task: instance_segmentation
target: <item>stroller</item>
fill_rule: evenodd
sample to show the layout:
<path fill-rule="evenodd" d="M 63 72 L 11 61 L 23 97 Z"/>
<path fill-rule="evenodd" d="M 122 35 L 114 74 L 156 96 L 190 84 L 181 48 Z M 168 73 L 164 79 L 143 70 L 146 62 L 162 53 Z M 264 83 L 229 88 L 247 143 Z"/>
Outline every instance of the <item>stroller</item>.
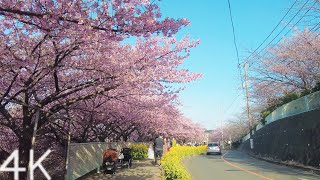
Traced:
<path fill-rule="evenodd" d="M 129 148 L 123 148 L 119 156 L 119 160 L 121 167 L 125 166 L 129 168 L 132 166 L 132 158 L 131 151 L 133 151 Z"/>
<path fill-rule="evenodd" d="M 118 154 L 116 150 L 114 149 L 106 149 L 108 150 L 104 151 L 103 156 L 103 161 L 102 168 L 103 168 L 105 173 L 110 173 L 115 174 L 116 170 L 116 166 L 118 158 Z"/>

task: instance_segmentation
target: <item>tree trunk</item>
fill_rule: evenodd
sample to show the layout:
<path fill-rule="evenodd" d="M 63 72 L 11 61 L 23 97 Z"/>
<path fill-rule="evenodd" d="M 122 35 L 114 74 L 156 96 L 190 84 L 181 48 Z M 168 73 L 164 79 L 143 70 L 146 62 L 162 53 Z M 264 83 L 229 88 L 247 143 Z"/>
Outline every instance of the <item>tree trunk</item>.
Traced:
<path fill-rule="evenodd" d="M 32 130 L 32 128 L 24 128 L 23 133 L 24 134 L 20 137 L 19 138 L 19 167 L 25 167 L 27 170 L 26 172 L 21 172 L 19 178 L 21 180 L 25 180 L 27 179 L 27 175 L 29 162 L 30 159 L 29 152 L 31 148 Z"/>
<path fill-rule="evenodd" d="M 127 142 L 128 138 L 128 136 L 124 135 L 123 137 L 123 141 L 126 142 Z"/>
<path fill-rule="evenodd" d="M 27 178 L 28 167 L 30 158 L 29 154 L 30 150 L 32 147 L 32 140 L 33 128 L 31 127 L 32 117 L 30 109 L 26 106 L 24 106 L 22 107 L 23 111 L 23 115 L 22 132 L 19 138 L 19 165 L 20 167 L 24 167 L 26 168 L 26 172 L 21 172 L 19 178 L 21 180 L 26 180 Z M 25 96 L 25 103 L 28 104 L 28 93 L 26 93 Z"/>

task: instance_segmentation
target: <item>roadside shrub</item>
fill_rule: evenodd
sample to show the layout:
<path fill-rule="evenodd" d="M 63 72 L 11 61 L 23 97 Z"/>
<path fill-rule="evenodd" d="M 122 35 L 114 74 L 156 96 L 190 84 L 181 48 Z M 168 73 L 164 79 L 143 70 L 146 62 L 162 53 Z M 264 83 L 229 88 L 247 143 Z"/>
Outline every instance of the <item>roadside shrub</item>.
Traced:
<path fill-rule="evenodd" d="M 129 147 L 132 149 L 132 158 L 136 160 L 145 159 L 148 157 L 148 145 L 144 144 L 133 144 Z"/>
<path fill-rule="evenodd" d="M 320 82 L 318 82 L 312 90 L 312 92 L 320 91 Z"/>
<path fill-rule="evenodd" d="M 304 90 L 300 93 L 300 97 L 302 97 L 310 94 L 313 93 L 312 90 L 307 89 L 305 90 Z"/>
<path fill-rule="evenodd" d="M 165 179 L 168 180 L 187 180 L 191 179 L 191 175 L 187 172 L 185 167 L 182 165 L 182 161 L 184 158 L 205 153 L 206 149 L 206 146 L 190 147 L 192 146 L 176 146 L 171 148 L 169 152 L 165 153 L 161 161 L 161 165 L 163 169 L 163 174 Z"/>
<path fill-rule="evenodd" d="M 260 121 L 263 126 L 266 122 L 266 117 L 279 107 L 283 105 L 299 98 L 300 97 L 302 97 L 299 94 L 295 93 L 284 93 L 286 94 L 282 97 L 278 99 L 278 102 L 268 107 L 260 113 Z M 304 93 L 308 93 L 306 90 Z"/>
<path fill-rule="evenodd" d="M 177 144 L 176 140 L 174 138 L 171 143 L 172 143 L 172 147 L 175 147 Z"/>
<path fill-rule="evenodd" d="M 266 111 L 262 111 L 260 114 L 261 120 L 260 119 L 261 124 L 265 125 L 266 121 L 266 117 L 270 114 L 271 114 L 272 111 L 270 110 L 264 110 Z"/>
<path fill-rule="evenodd" d="M 300 97 L 299 94 L 295 93 L 285 93 L 285 94 L 281 99 L 281 103 L 277 106 L 281 106 L 283 105 L 299 98 Z"/>

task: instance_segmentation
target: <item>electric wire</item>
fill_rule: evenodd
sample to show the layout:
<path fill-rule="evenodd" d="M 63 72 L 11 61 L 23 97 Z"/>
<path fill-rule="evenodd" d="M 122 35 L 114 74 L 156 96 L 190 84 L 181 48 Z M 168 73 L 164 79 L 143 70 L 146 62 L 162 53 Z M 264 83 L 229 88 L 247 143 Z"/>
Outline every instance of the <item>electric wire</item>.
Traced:
<path fill-rule="evenodd" d="M 316 0 L 311 7 L 310 5 L 310 7 L 298 21 L 288 30 L 290 31 L 287 31 L 285 35 L 274 44 L 270 49 L 274 48 L 291 30 L 301 21 L 312 8 L 317 2 Z M 320 22 L 319 22 L 311 28 L 310 31 L 317 31 L 320 27 L 319 24 L 320 26 Z M 259 90 L 263 90 L 264 89 L 268 86 L 270 85 L 266 85 L 260 88 L 259 89 Z M 268 52 L 267 50 L 261 57 L 264 57 Z M 316 35 L 315 39 L 317 37 Z M 318 25 L 319 27 L 317 27 Z"/>
<path fill-rule="evenodd" d="M 307 0 L 303 5 L 298 11 L 290 20 L 281 30 L 266 46 L 257 53 L 257 55 L 258 55 L 268 47 L 285 29 L 293 20 L 302 10 L 309 1 L 310 0 Z M 311 8 L 311 6 L 308 11 L 301 17 L 297 23 L 296 22 L 294 26 L 292 26 L 292 27 L 284 36 L 288 34 L 293 28 L 296 24 L 298 24 L 301 20 Z M 315 2 L 316 4 L 316 1 Z"/>
<path fill-rule="evenodd" d="M 233 43 L 236 51 L 236 55 L 238 64 L 237 66 L 239 70 L 239 72 L 241 83 L 241 87 L 243 90 L 243 79 L 240 64 L 241 66 L 240 62 L 239 53 L 236 41 L 236 37 L 234 25 L 232 11 L 230 0 L 228 0 L 228 6 L 230 19 L 232 27 L 233 39 Z"/>
<path fill-rule="evenodd" d="M 288 14 L 297 2 L 299 0 L 296 0 L 291 6 L 282 18 L 278 23 L 269 34 L 257 48 L 246 58 L 247 60 L 261 47 L 273 33 L 279 26 L 284 19 Z"/>
<path fill-rule="evenodd" d="M 296 26 L 306 15 L 316 3 L 318 1 L 315 1 L 311 7 L 310 5 L 310 7 L 303 15 L 289 30 L 284 34 L 282 38 L 281 38 L 273 45 L 272 46 L 270 49 L 274 48 L 282 39 L 283 41 L 284 36 L 285 38 L 288 33 L 289 35 L 289 31 L 290 33 L 295 26 L 296 28 Z M 267 50 L 263 55 L 262 57 L 266 55 L 268 52 Z"/>

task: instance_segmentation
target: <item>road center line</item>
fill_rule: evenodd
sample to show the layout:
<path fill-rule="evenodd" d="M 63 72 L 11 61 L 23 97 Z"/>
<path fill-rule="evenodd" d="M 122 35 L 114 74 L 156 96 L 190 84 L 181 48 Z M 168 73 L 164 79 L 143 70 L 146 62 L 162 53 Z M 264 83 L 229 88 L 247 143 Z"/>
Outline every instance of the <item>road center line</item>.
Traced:
<path fill-rule="evenodd" d="M 229 152 L 228 150 L 225 154 L 224 153 L 222 157 L 221 155 L 221 159 L 226 163 L 235 168 L 243 171 L 248 173 L 259 177 L 263 179 L 269 180 L 273 180 L 273 179 L 262 175 L 252 171 L 248 170 L 237 165 L 230 162 L 225 159 L 224 160 L 224 156 Z"/>

